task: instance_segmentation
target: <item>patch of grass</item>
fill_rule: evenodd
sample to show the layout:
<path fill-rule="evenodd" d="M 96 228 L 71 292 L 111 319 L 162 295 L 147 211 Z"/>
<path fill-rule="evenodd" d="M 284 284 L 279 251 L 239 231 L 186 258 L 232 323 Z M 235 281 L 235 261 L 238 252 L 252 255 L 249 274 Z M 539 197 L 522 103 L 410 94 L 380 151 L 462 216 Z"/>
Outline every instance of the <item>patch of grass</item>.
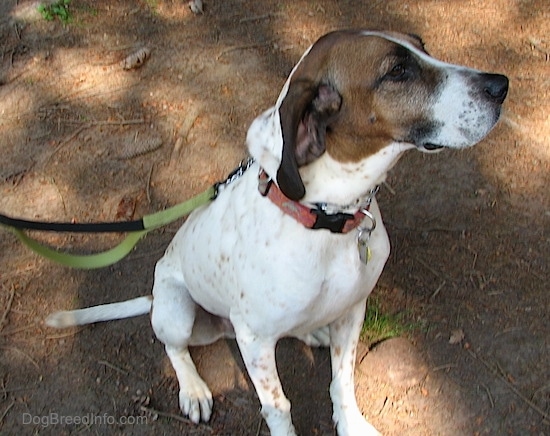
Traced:
<path fill-rule="evenodd" d="M 49 4 L 41 4 L 37 7 L 39 12 L 46 21 L 51 21 L 57 18 L 65 24 L 68 24 L 71 20 L 71 15 L 69 9 L 70 0 L 58 0 L 57 2 Z"/>
<path fill-rule="evenodd" d="M 145 0 L 145 2 L 148 6 L 151 11 L 154 15 L 158 13 L 158 0 Z"/>
<path fill-rule="evenodd" d="M 367 306 L 365 318 L 361 332 L 360 339 L 369 346 L 390 338 L 397 337 L 413 329 L 414 325 L 407 323 L 404 319 L 403 315 L 384 313 L 381 309 L 380 305 L 374 297 L 367 300 Z"/>

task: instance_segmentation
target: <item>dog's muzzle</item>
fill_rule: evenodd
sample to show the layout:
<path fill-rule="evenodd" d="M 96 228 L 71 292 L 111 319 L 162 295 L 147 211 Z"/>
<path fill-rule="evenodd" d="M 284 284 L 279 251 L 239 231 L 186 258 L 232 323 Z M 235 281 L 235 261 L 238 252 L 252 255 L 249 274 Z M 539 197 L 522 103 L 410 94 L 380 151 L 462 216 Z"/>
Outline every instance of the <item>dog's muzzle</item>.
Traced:
<path fill-rule="evenodd" d="M 434 106 L 434 118 L 414 127 L 410 135 L 412 142 L 419 150 L 427 152 L 437 151 L 443 148 L 462 148 L 472 146 L 485 137 L 498 121 L 501 111 L 501 107 L 508 93 L 509 81 L 506 76 L 499 74 L 483 73 L 473 70 L 465 70 L 452 73 L 444 85 L 438 100 Z"/>

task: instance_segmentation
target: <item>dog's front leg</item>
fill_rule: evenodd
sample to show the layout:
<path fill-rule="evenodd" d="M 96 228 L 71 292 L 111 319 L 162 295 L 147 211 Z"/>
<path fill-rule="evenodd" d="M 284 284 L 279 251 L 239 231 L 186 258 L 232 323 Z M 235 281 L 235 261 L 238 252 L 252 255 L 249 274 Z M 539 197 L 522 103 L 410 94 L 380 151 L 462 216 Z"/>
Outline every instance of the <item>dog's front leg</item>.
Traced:
<path fill-rule="evenodd" d="M 345 315 L 333 322 L 330 326 L 330 345 L 332 369 L 332 380 L 330 388 L 330 393 L 333 404 L 333 419 L 336 425 L 339 436 L 356 436 L 379 435 L 375 428 L 364 419 L 357 405 L 354 386 L 354 371 L 356 355 L 356 349 L 365 315 L 366 299 L 351 308 Z"/>
<path fill-rule="evenodd" d="M 249 375 L 254 385 L 262 407 L 261 412 L 268 425 L 271 436 L 295 436 L 296 434 L 291 418 L 289 401 L 284 394 L 277 370 L 275 356 L 276 338 L 270 339 L 260 338 L 252 333 L 244 323 L 232 316 L 231 319 L 235 328 L 237 341 Z"/>

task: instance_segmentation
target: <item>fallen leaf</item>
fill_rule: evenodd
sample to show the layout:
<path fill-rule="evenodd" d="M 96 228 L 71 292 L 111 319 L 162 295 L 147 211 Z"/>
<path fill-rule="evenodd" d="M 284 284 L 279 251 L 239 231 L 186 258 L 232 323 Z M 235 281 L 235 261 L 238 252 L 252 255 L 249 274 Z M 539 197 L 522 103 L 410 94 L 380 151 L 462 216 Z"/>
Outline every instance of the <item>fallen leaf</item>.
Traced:
<path fill-rule="evenodd" d="M 119 221 L 130 221 L 133 217 L 135 211 L 136 205 L 136 199 L 132 197 L 128 196 L 124 196 L 119 202 L 115 219 Z"/>
<path fill-rule="evenodd" d="M 449 344 L 453 344 L 451 345 L 457 344 L 463 341 L 465 337 L 465 335 L 462 329 L 456 329 L 451 332 L 451 333 L 449 341 Z"/>
<path fill-rule="evenodd" d="M 150 56 L 152 51 L 147 47 L 143 47 L 127 56 L 122 62 L 121 60 L 120 66 L 125 70 L 129 70 L 141 67 Z"/>

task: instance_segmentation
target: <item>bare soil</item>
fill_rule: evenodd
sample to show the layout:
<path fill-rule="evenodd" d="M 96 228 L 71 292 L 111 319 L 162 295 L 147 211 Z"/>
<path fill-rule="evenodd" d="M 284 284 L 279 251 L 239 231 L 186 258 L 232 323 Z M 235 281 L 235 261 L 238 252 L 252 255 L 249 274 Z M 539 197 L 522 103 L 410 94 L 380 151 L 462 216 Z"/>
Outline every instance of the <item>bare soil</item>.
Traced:
<path fill-rule="evenodd" d="M 484 142 L 470 150 L 427 155 L 409 152 L 395 168 L 378 196 L 392 243 L 392 256 L 373 295 L 386 312 L 399 314 L 416 327 L 405 336 L 359 350 L 356 389 L 364 415 L 385 435 L 550 435 L 550 337 L 548 277 L 550 202 L 549 187 L 550 145 L 550 8 L 547 0 L 440 1 L 293 1 L 208 0 L 202 15 L 194 15 L 182 0 L 71 0 L 72 23 L 46 22 L 35 11 L 36 1 L 3 0 L 0 9 L 0 211 L 13 216 L 80 222 L 135 218 L 185 200 L 230 172 L 245 155 L 244 138 L 248 125 L 258 113 L 273 104 L 288 73 L 307 46 L 329 30 L 346 27 L 392 29 L 421 34 L 431 54 L 444 60 L 509 75 L 511 86 L 502 121 Z M 22 247 L 9 232 L 0 232 L 0 433 L 5 434 L 110 434 L 267 435 L 258 402 L 234 342 L 228 341 L 193 350 L 199 369 L 212 388 L 216 405 L 211 422 L 196 427 L 180 417 L 175 376 L 145 317 L 58 332 L 41 324 L 49 312 L 130 298 L 150 292 L 154 266 L 181 222 L 150 234 L 126 260 L 98 271 L 73 270 L 50 263 Z M 283 340 L 278 349 L 281 377 L 292 403 L 295 423 L 301 435 L 334 435 L 328 389 L 330 374 L 329 352 L 324 349 L 311 350 L 295 340 Z M 90 252 L 113 246 L 122 235 L 42 235 L 43 240 L 67 251 Z M 119 62 L 145 46 L 151 53 L 141 68 L 125 71 Z"/>

